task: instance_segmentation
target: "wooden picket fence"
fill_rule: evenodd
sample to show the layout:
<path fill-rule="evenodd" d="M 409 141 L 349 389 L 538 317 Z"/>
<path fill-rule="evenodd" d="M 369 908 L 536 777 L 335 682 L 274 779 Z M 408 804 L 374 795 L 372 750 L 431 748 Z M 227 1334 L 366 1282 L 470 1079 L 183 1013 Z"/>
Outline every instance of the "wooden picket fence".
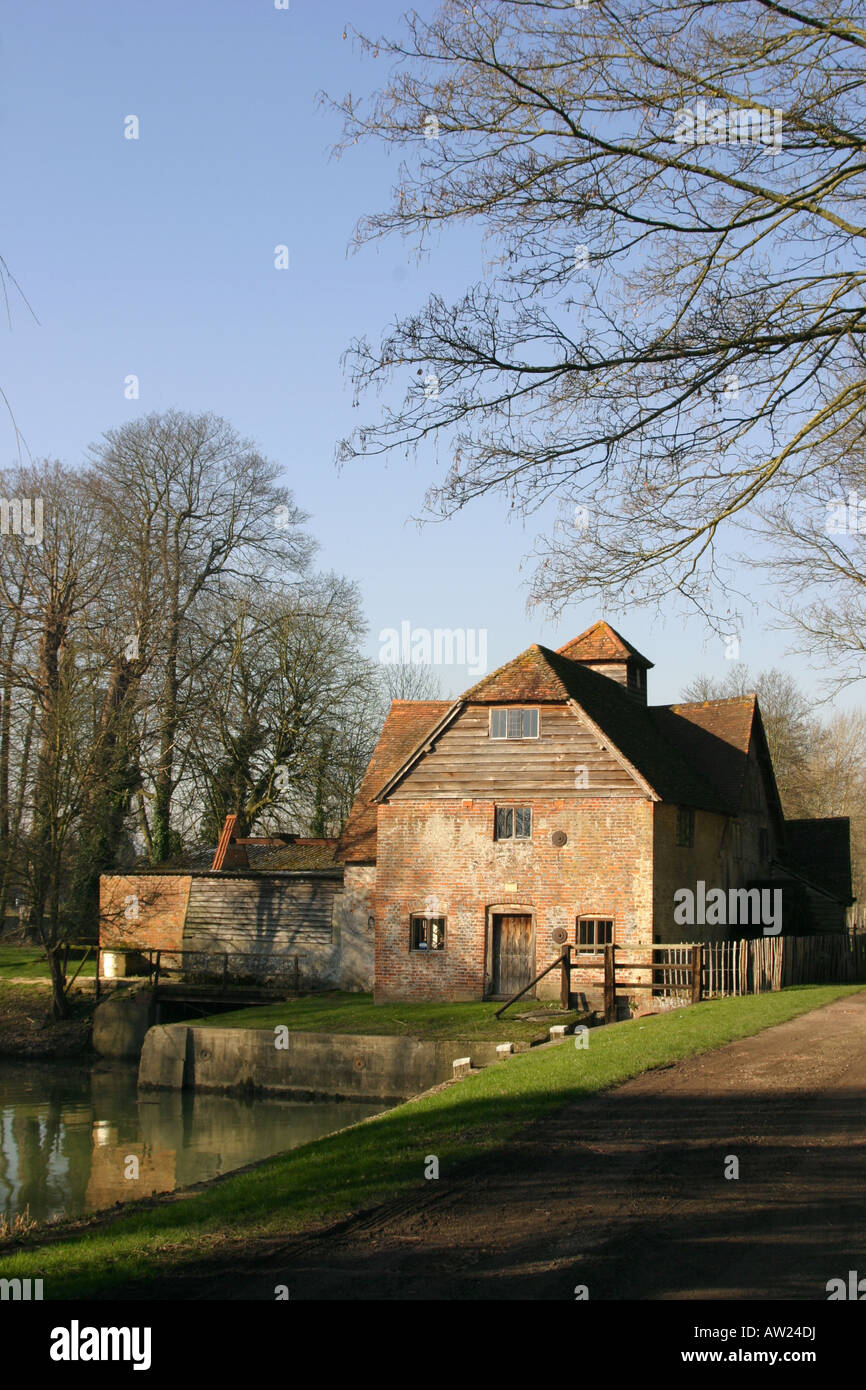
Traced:
<path fill-rule="evenodd" d="M 601 953 L 571 946 L 548 970 L 559 964 L 562 972 L 562 996 L 565 1001 L 580 984 L 574 980 L 578 971 L 583 983 L 604 984 L 604 1016 L 609 1023 L 617 1016 L 616 995 L 647 990 L 653 1003 L 665 1007 L 716 997 L 760 993 L 803 984 L 866 982 L 866 934 L 847 934 L 801 937 L 794 936 L 643 946 L 606 946 Z M 603 980 L 595 971 L 603 971 Z"/>

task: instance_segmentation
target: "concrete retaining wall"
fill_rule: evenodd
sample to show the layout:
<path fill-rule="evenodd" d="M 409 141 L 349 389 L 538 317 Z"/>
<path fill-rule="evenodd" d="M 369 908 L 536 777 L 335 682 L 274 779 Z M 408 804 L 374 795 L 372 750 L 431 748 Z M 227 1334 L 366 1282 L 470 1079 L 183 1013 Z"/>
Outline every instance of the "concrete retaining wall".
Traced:
<path fill-rule="evenodd" d="M 145 1038 L 139 1069 L 139 1088 L 191 1088 L 223 1091 L 254 1090 L 303 1098 L 365 1098 L 394 1101 L 405 1099 L 452 1077 L 454 1059 L 469 1056 L 476 1067 L 497 1061 L 496 1042 L 430 1041 L 391 1037 L 299 1032 L 290 1032 L 287 1047 L 277 1048 L 275 1031 L 172 1024 L 151 1028 Z"/>
<path fill-rule="evenodd" d="M 97 1007 L 94 1014 L 92 1040 L 93 1049 L 101 1056 L 114 1059 L 130 1059 L 139 1057 L 147 1034 L 154 1021 L 155 1011 L 150 991 L 132 997 L 126 996 L 108 999 Z"/>

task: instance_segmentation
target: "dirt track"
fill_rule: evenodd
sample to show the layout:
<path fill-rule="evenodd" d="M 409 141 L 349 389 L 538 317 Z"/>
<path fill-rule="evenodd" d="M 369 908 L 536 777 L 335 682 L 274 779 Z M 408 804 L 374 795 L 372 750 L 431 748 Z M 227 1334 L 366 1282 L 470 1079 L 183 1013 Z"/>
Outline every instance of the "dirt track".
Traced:
<path fill-rule="evenodd" d="M 162 1290 L 160 1297 L 273 1299 L 275 1284 L 288 1285 L 291 1299 L 494 1299 L 573 1300 L 576 1285 L 587 1285 L 590 1299 L 826 1299 L 826 1281 L 866 1267 L 866 991 L 715 1052 L 639 1078 L 538 1124 L 459 1181 L 430 1181 L 421 1194 L 309 1238 L 250 1254 L 249 1262 Z M 739 1158 L 739 1179 L 724 1178 L 727 1155 Z"/>

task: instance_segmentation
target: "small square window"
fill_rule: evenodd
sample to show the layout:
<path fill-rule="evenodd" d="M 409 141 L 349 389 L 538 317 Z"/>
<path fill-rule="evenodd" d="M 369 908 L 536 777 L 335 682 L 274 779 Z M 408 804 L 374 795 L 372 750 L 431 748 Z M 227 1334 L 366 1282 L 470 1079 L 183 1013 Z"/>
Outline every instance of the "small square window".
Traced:
<path fill-rule="evenodd" d="M 601 950 L 605 946 L 613 943 L 613 920 L 594 918 L 582 917 L 577 919 L 577 929 L 576 936 L 578 945 L 587 948 L 593 947 L 597 950 Z"/>
<path fill-rule="evenodd" d="M 532 831 L 532 812 L 530 807 L 520 806 L 500 806 L 495 808 L 494 838 L 498 840 L 513 839 L 531 839 Z"/>
<path fill-rule="evenodd" d="M 411 919 L 410 946 L 413 951 L 443 950 L 445 946 L 445 933 L 446 919 L 442 917 L 435 917 L 413 916 Z"/>
<path fill-rule="evenodd" d="M 680 807 L 677 812 L 676 835 L 676 845 L 683 847 L 694 847 L 695 815 L 694 809 Z"/>
<path fill-rule="evenodd" d="M 511 708 L 503 709 L 491 709 L 490 720 L 490 737 L 494 739 L 520 740 L 538 737 L 538 709 Z"/>

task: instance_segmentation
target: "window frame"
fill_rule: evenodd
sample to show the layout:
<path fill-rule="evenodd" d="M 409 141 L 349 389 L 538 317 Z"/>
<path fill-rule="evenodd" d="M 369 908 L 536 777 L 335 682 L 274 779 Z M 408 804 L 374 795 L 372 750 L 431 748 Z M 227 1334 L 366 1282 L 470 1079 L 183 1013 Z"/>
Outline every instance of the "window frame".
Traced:
<path fill-rule="evenodd" d="M 514 706 L 495 706 L 490 708 L 488 732 L 490 739 L 498 742 L 535 741 L 540 737 L 540 709 L 536 706 L 528 706 L 516 705 Z M 508 734 L 508 715 L 518 711 L 524 716 L 528 714 L 535 716 L 535 732 L 528 734 L 522 731 L 519 735 Z M 494 715 L 504 714 L 506 731 L 503 735 L 494 733 Z M 525 719 L 521 719 L 521 730 L 525 724 Z"/>
<path fill-rule="evenodd" d="M 676 847 L 689 848 L 694 848 L 695 840 L 695 812 L 694 807 L 678 806 L 675 830 L 675 841 Z M 684 815 L 687 819 L 687 832 L 686 837 L 682 839 L 681 826 Z"/>
<path fill-rule="evenodd" d="M 525 842 L 531 841 L 533 837 L 533 806 L 522 803 L 517 804 L 511 803 L 495 803 L 494 810 L 493 841 L 497 843 L 502 843 L 518 841 Z M 529 818 L 529 833 L 525 835 L 516 834 L 517 812 L 525 812 Z M 510 813 L 512 830 L 510 834 L 502 835 L 498 834 L 499 817 L 501 813 Z"/>
<path fill-rule="evenodd" d="M 409 920 L 409 947 L 410 953 L 423 955 L 438 954 L 444 952 L 447 948 L 447 914 L 410 913 Z M 431 923 L 441 923 L 441 945 L 430 945 L 430 927 Z M 424 945 L 416 944 L 416 924 L 424 923 L 425 933 L 427 939 Z"/>
<path fill-rule="evenodd" d="M 575 919 L 575 945 L 578 950 L 587 954 L 591 952 L 596 955 L 602 954 L 606 945 L 612 945 L 616 943 L 616 920 L 613 915 L 593 913 L 579 913 Z M 594 940 L 590 942 L 580 942 L 581 925 L 593 923 L 594 931 Z M 598 926 L 603 923 L 609 924 L 610 934 L 609 941 L 598 942 Z"/>

